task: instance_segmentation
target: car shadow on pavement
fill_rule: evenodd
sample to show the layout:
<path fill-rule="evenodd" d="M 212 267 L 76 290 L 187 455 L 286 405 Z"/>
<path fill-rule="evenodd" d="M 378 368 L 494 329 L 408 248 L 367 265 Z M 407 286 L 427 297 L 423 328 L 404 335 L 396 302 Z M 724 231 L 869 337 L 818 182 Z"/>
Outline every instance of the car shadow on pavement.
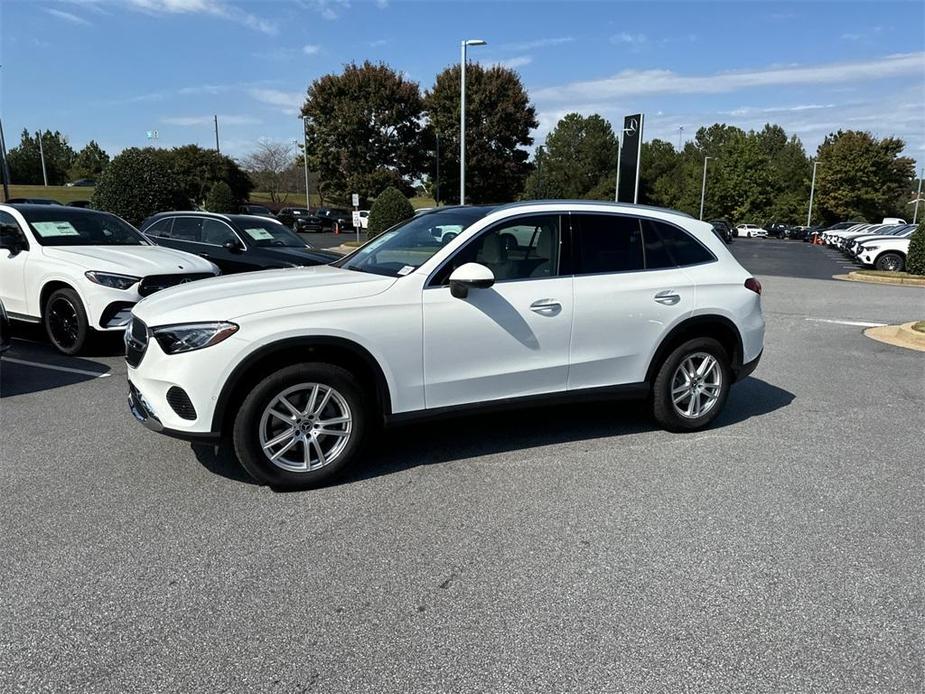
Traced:
<path fill-rule="evenodd" d="M 637 401 L 603 401 L 512 410 L 501 413 L 470 415 L 444 420 L 405 425 L 385 431 L 366 454 L 366 460 L 345 481 L 355 481 L 392 473 L 418 466 L 530 448 L 660 430 L 648 413 L 648 407 Z M 713 430 L 739 423 L 753 417 L 766 415 L 789 405 L 795 398 L 795 394 L 756 378 L 747 378 L 733 388 L 723 412 L 709 428 Z"/>
<path fill-rule="evenodd" d="M 387 429 L 370 442 L 365 455 L 353 472 L 331 483 L 335 485 L 368 479 L 403 471 L 420 466 L 557 444 L 655 431 L 659 429 L 639 401 L 604 401 L 509 410 L 499 413 L 462 415 L 447 419 L 411 423 Z M 710 428 L 714 430 L 742 422 L 753 417 L 764 416 L 789 405 L 795 398 L 795 394 L 751 376 L 733 388 L 724 410 Z M 240 482 L 257 484 L 239 465 L 228 442 L 223 441 L 221 446 L 190 444 L 195 456 L 204 467 L 215 474 Z"/>
<path fill-rule="evenodd" d="M 124 355 L 125 350 L 122 331 L 111 332 L 94 332 L 80 353 L 80 356 L 89 357 L 110 357 Z M 30 347 L 43 351 L 47 348 L 48 352 L 62 359 L 75 359 L 61 354 L 54 348 L 41 325 L 18 322 L 14 322 L 11 332 L 13 338 L 16 338 L 30 344 Z"/>
<path fill-rule="evenodd" d="M 93 380 L 109 373 L 110 369 L 106 366 L 96 362 L 73 357 L 64 357 L 55 353 L 59 359 L 47 358 L 38 361 L 33 358 L 32 354 L 21 354 L 16 350 L 14 342 L 14 348 L 5 354 L 0 362 L 0 398 L 5 398 L 43 391 Z"/>

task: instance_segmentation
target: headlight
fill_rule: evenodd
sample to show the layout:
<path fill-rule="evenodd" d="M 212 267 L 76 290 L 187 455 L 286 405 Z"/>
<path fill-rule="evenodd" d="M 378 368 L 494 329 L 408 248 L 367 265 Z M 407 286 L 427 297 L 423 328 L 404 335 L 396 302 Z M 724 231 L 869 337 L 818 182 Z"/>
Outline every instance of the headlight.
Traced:
<path fill-rule="evenodd" d="M 97 284 L 111 288 L 126 290 L 136 283 L 140 281 L 139 277 L 96 271 L 88 271 L 84 274 L 89 280 Z"/>
<path fill-rule="evenodd" d="M 218 344 L 235 333 L 239 326 L 229 322 L 213 322 L 211 323 L 195 323 L 171 325 L 155 328 L 151 331 L 163 351 L 167 354 L 174 354 L 192 351 Z"/>
<path fill-rule="evenodd" d="M 879 246 L 863 246 L 865 247 L 861 247 L 860 252 L 865 252 L 877 250 L 879 249 Z"/>

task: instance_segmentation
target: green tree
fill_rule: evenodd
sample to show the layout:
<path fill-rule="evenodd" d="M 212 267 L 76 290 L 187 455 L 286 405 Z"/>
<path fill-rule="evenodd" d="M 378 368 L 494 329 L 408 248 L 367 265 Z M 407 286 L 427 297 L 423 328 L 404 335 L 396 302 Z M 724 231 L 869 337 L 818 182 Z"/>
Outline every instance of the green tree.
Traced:
<path fill-rule="evenodd" d="M 679 199 L 681 167 L 680 155 L 669 142 L 658 139 L 643 143 L 641 154 L 639 197 L 640 203 L 672 208 L 676 207 Z M 611 196 L 607 199 L 612 199 L 615 183 L 610 186 Z"/>
<path fill-rule="evenodd" d="M 817 152 L 818 164 L 815 197 L 816 212 L 823 221 L 830 222 L 859 218 L 876 221 L 886 216 L 903 216 L 908 185 L 914 174 L 914 163 L 912 159 L 899 156 L 905 145 L 902 139 L 893 137 L 878 139 L 869 133 L 860 131 L 839 131 L 826 137 Z"/>
<path fill-rule="evenodd" d="M 194 145 L 187 145 L 169 149 L 161 149 L 157 151 L 174 173 L 182 188 L 184 196 L 195 206 L 203 205 L 207 194 L 217 181 L 223 181 L 230 187 L 234 200 L 238 205 L 246 201 L 254 186 L 250 177 L 234 160 L 211 149 L 207 149 Z"/>
<path fill-rule="evenodd" d="M 213 184 L 206 197 L 205 204 L 206 210 L 216 213 L 234 213 L 238 210 L 239 205 L 234 196 L 231 188 L 225 181 L 218 181 Z"/>
<path fill-rule="evenodd" d="M 302 111 L 305 121 L 311 170 L 318 171 L 325 195 L 343 200 L 352 193 L 358 193 L 364 201 L 377 195 L 389 185 L 410 190 L 412 182 L 423 172 L 426 153 L 422 147 L 421 132 L 422 99 L 418 85 L 387 65 L 367 62 L 360 65 L 349 63 L 342 73 L 325 75 L 310 85 Z"/>
<path fill-rule="evenodd" d="M 160 151 L 152 148 L 129 148 L 116 156 L 100 177 L 90 202 L 94 208 L 115 213 L 137 226 L 147 217 L 157 212 L 188 208 L 190 204 L 181 184 Z"/>
<path fill-rule="evenodd" d="M 21 134 L 21 143 L 8 151 L 7 159 L 12 183 L 17 184 L 43 185 L 42 156 L 43 152 L 49 186 L 63 185 L 68 179 L 68 174 L 76 155 L 68 143 L 67 138 L 58 131 L 43 131 L 30 134 L 25 128 Z M 39 143 L 41 136 L 41 150 Z"/>
<path fill-rule="evenodd" d="M 533 199 L 544 198 L 578 199 L 586 197 L 604 181 L 609 179 L 615 174 L 617 153 L 617 140 L 609 123 L 597 114 L 586 117 L 571 112 L 562 118 L 548 135 L 542 153 L 538 152 L 534 162 L 534 169 L 525 182 L 524 197 Z"/>
<path fill-rule="evenodd" d="M 925 275 L 925 221 L 919 223 L 917 228 L 911 237 L 907 257 L 906 268 L 909 273 L 920 275 Z"/>
<path fill-rule="evenodd" d="M 84 148 L 77 153 L 69 172 L 69 175 L 72 180 L 82 178 L 86 178 L 97 179 L 109 163 L 110 159 L 109 155 L 92 139 Z"/>
<path fill-rule="evenodd" d="M 368 237 L 371 238 L 381 233 L 394 225 L 411 218 L 414 214 L 413 206 L 401 191 L 393 187 L 388 187 L 378 196 L 371 207 L 368 222 Z"/>
<path fill-rule="evenodd" d="M 474 63 L 466 68 L 466 202 L 475 203 L 511 201 L 517 199 L 523 191 L 526 179 L 531 171 L 526 148 L 534 142 L 529 132 L 538 125 L 535 110 L 519 77 L 514 71 L 502 66 L 487 67 Z M 441 200 L 458 203 L 459 172 L 460 66 L 454 65 L 437 74 L 434 86 L 424 97 L 425 107 L 429 121 L 428 138 L 432 143 L 437 132 L 440 137 Z M 430 175 L 435 175 L 435 158 L 431 157 L 428 163 Z"/>

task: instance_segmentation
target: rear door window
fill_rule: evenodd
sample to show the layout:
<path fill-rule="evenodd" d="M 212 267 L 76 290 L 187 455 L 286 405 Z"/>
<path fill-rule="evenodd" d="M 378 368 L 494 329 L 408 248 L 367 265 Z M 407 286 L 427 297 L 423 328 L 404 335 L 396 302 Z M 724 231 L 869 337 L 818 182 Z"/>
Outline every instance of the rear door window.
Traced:
<path fill-rule="evenodd" d="M 201 242 L 202 219 L 194 217 L 175 217 L 173 225 L 169 238 L 180 241 L 197 242 Z"/>
<path fill-rule="evenodd" d="M 643 225 L 645 244 L 645 260 L 647 269 L 659 269 L 700 264 L 717 260 L 710 251 L 692 236 L 681 229 L 673 225 L 653 220 L 644 220 Z"/>
<path fill-rule="evenodd" d="M 626 216 L 597 214 L 572 214 L 571 219 L 577 254 L 575 274 L 593 274 L 641 271 L 645 268 L 641 219 Z"/>

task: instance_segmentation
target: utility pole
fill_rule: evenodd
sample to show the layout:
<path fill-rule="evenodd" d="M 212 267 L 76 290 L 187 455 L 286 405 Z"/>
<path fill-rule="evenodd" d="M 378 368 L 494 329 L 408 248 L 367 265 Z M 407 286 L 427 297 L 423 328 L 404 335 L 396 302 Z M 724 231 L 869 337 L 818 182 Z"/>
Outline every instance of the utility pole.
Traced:
<path fill-rule="evenodd" d="M 461 91 L 460 116 L 460 205 L 465 205 L 465 102 L 465 86 L 467 55 L 467 50 L 468 46 L 477 46 L 486 45 L 486 41 L 478 39 L 471 39 L 461 41 Z"/>
<path fill-rule="evenodd" d="M 704 207 L 705 197 L 705 188 L 707 173 L 707 167 L 708 161 L 714 157 L 706 156 L 704 160 L 704 164 L 702 181 L 702 185 L 701 198 L 699 219 L 703 220 Z"/>
<path fill-rule="evenodd" d="M 310 209 L 309 182 L 309 173 L 307 157 L 307 124 L 305 115 L 300 117 L 303 123 L 303 161 L 304 171 L 305 187 L 306 209 Z"/>
<path fill-rule="evenodd" d="M 5 143 L 2 126 L 2 121 L 0 121 L 0 174 L 2 174 L 3 181 L 4 201 L 8 200 L 10 196 L 9 191 L 10 177 L 7 162 Z"/>
<path fill-rule="evenodd" d="M 436 132 L 436 172 L 434 192 L 435 202 L 436 207 L 440 205 L 440 139 L 439 132 Z"/>
<path fill-rule="evenodd" d="M 214 124 L 215 138 L 216 152 L 220 154 L 219 137 L 219 132 L 217 114 L 214 117 Z"/>
<path fill-rule="evenodd" d="M 42 141 L 44 132 L 38 134 L 38 139 L 43 176 L 44 186 L 48 188 L 48 181 Z"/>
<path fill-rule="evenodd" d="M 679 127 L 678 153 L 679 152 L 681 151 L 682 143 L 682 137 L 684 128 L 683 125 Z"/>
<path fill-rule="evenodd" d="M 809 227 L 811 226 L 811 221 L 813 204 L 814 196 L 814 191 L 818 161 L 813 161 L 813 172 L 812 177 L 811 190 L 809 202 L 809 206 L 807 218 L 807 222 L 806 226 Z"/>
<path fill-rule="evenodd" d="M 918 183 L 918 188 L 916 198 L 908 204 L 914 204 L 914 209 L 913 224 L 917 224 L 917 218 L 919 205 L 922 201 L 922 179 L 925 174 L 925 167 L 920 172 Z M 0 138 L 2 138 L 2 130 L 0 130 Z"/>

